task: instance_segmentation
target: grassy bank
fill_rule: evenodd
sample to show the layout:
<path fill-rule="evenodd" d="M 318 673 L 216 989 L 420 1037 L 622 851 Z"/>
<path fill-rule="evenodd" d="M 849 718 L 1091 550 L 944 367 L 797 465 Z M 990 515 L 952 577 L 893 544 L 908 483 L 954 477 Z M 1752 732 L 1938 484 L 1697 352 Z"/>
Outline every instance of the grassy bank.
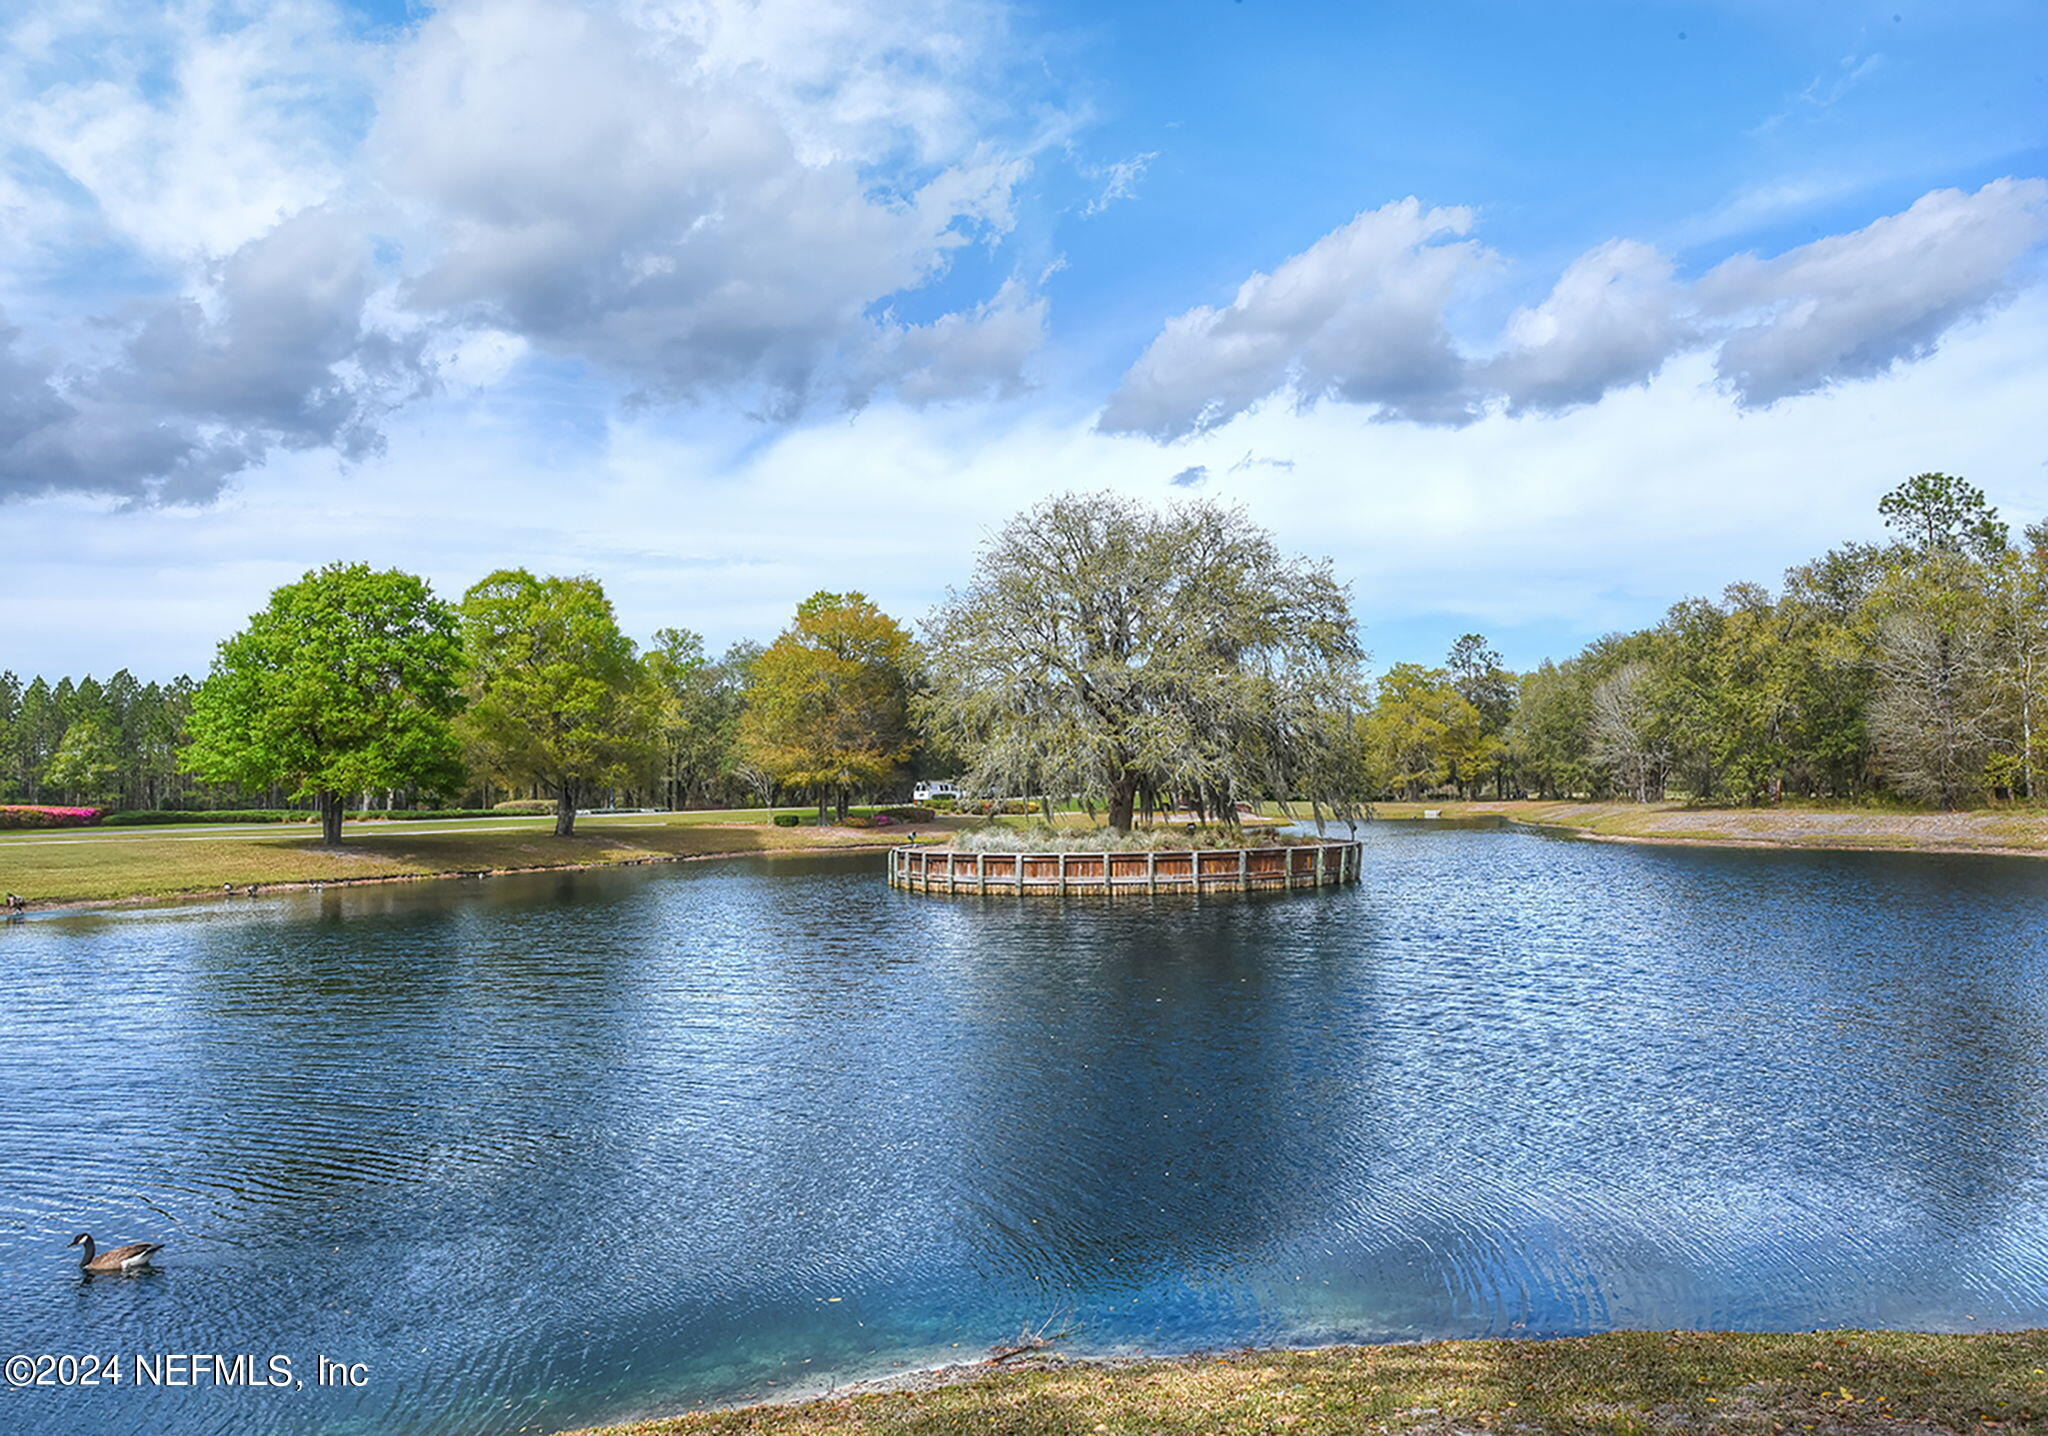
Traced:
<path fill-rule="evenodd" d="M 2048 813 L 1995 810 L 1949 813 L 1800 805 L 1769 808 L 1693 808 L 1673 801 L 1652 804 L 1524 801 L 1375 804 L 1375 813 L 1388 818 L 1418 818 L 1428 809 L 1449 818 L 1495 815 L 1609 840 L 1727 845 L 2048 854 Z"/>
<path fill-rule="evenodd" d="M 432 822 L 379 822 L 348 826 L 341 849 L 322 848 L 316 834 L 271 825 L 212 829 L 65 830 L 0 836 L 0 890 L 22 893 L 37 907 L 83 902 L 160 899 L 219 891 L 223 885 L 334 883 L 496 871 L 617 864 L 760 852 L 874 846 L 902 840 L 904 829 L 862 830 L 772 827 L 765 812 L 668 814 L 579 819 L 575 837 L 556 838 L 549 818 Z"/>
<path fill-rule="evenodd" d="M 1852 1332 L 1795 1334 L 1617 1333 L 1560 1341 L 1475 1341 L 1230 1355 L 1120 1364 L 1077 1363 L 978 1375 L 966 1380 L 793 1404 L 707 1412 L 604 1429 L 608 1436 L 731 1433 L 753 1436 L 939 1436 L 1103 1433 L 1223 1436 L 1352 1436 L 1356 1433 L 1716 1433 L 2044 1431 L 2048 1421 L 2048 1331 L 1958 1336 Z"/>

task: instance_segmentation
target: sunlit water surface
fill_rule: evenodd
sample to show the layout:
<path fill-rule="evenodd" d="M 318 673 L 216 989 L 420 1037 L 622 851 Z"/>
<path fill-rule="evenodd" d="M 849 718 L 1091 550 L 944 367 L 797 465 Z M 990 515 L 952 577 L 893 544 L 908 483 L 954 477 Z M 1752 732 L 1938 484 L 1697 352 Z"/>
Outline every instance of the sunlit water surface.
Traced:
<path fill-rule="evenodd" d="M 1801 1328 L 1843 1324 L 1963 1331 L 2048 1321 L 2048 866 L 2024 860 L 1626 847 L 1382 823 L 1368 828 L 1364 884 L 1342 892 L 1187 900 L 942 899 L 889 891 L 878 856 L 761 860 L 229 901 L 170 912 L 46 917 L 0 929 L 0 1352 L 221 1352 L 367 1363 L 362 1389 L 5 1391 L 0 1426 L 13 1431 L 531 1431 L 809 1389 L 956 1358 L 1048 1323 L 1078 1352 L 1672 1327 Z M 169 1242 L 155 1275 L 82 1281 L 63 1243 L 76 1231 Z"/>

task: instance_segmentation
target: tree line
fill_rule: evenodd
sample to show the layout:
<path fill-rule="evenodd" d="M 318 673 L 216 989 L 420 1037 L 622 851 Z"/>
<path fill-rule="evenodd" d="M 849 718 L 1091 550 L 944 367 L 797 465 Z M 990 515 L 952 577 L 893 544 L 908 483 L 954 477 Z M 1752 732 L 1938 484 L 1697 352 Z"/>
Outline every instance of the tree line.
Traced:
<path fill-rule="evenodd" d="M 1891 543 L 1846 545 L 1791 570 L 1777 593 L 1749 583 L 1675 605 L 1656 627 L 1601 638 L 1574 657 L 1516 674 L 1479 634 L 1460 638 L 1441 667 L 1399 663 L 1369 684 L 1347 589 L 1324 562 L 1286 555 L 1239 511 L 1193 501 L 1158 509 L 1107 494 L 1060 496 L 1018 515 L 982 547 L 972 576 L 925 619 L 922 641 L 859 592 L 812 594 L 771 644 L 740 642 L 714 658 L 694 631 L 662 628 L 643 649 L 623 632 L 598 580 L 500 570 L 448 602 L 416 575 L 337 563 L 280 588 L 196 681 L 0 679 L 0 795 L 10 799 L 193 809 L 310 804 L 334 841 L 344 809 L 546 797 L 566 835 L 580 803 L 681 807 L 764 805 L 799 794 L 826 809 L 896 792 L 914 775 L 958 777 L 979 793 L 1082 795 L 1121 830 L 1145 814 L 1179 809 L 1229 821 L 1240 801 L 1284 797 L 1344 816 L 1373 799 L 1424 795 L 1664 798 L 1746 803 L 1886 794 L 1940 806 L 2037 797 L 2048 703 L 2048 523 L 2014 537 L 1979 489 L 1944 474 L 1921 474 L 1882 498 Z"/>
<path fill-rule="evenodd" d="M 423 578 L 337 563 L 280 589 L 242 631 L 224 642 L 208 677 L 142 685 L 124 670 L 107 681 L 0 677 L 0 799 L 133 808 L 207 810 L 310 805 L 332 838 L 344 810 L 545 797 L 556 803 L 559 831 L 570 832 L 579 801 L 674 807 L 738 806 L 798 793 L 840 803 L 890 787 L 907 773 L 909 635 L 861 594 L 816 594 L 800 606 L 788 630 L 770 646 L 741 641 L 715 657 L 689 629 L 661 628 L 643 652 L 622 633 L 600 583 L 587 577 L 539 577 L 518 569 L 493 574 L 452 604 L 438 599 Z"/>
<path fill-rule="evenodd" d="M 591 799 L 669 807 L 762 804 L 799 794 L 844 818 L 850 801 L 893 794 L 918 774 L 958 777 L 972 792 L 1099 797 L 1114 827 L 1175 807 L 1233 821 L 1237 803 L 1278 792 L 1347 813 L 1355 796 L 1355 723 L 1366 697 L 1357 627 L 1329 565 L 1286 556 L 1240 512 L 1192 502 L 1161 510 L 1100 493 L 1059 497 L 1019 515 L 984 547 L 974 577 L 927 618 L 923 643 L 861 593 L 814 593 L 770 644 L 738 643 L 715 659 L 692 631 L 662 628 L 643 650 L 624 634 L 597 580 L 501 570 L 448 602 L 416 575 L 336 563 L 280 588 L 242 630 L 221 643 L 207 677 L 143 689 L 128 679 L 0 687 L 0 793 L 35 800 L 219 809 L 286 800 L 317 810 L 330 843 L 347 809 L 546 796 L 565 836 Z"/>
<path fill-rule="evenodd" d="M 1928 472 L 1903 482 L 1879 501 L 1890 542 L 1845 544 L 1788 571 L 1777 592 L 1755 583 L 1733 583 L 1718 599 L 1686 598 L 1653 627 L 1601 637 L 1572 658 L 1511 674 L 1478 634 L 1461 638 L 1443 666 L 1397 665 L 1385 675 L 1361 724 L 1367 788 L 1390 797 L 1454 791 L 1462 795 L 1656 799 L 1669 796 L 1729 804 L 1884 797 L 1948 809 L 1989 800 L 2037 801 L 2047 784 L 2042 727 L 2048 716 L 2048 522 L 2032 524 L 2016 539 L 1981 490 L 1956 477 Z"/>

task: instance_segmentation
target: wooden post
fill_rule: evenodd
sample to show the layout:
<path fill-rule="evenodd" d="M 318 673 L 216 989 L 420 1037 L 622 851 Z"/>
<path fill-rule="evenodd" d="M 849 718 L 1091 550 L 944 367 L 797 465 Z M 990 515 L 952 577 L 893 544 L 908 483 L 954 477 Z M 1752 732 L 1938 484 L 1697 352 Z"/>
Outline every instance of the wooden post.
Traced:
<path fill-rule="evenodd" d="M 1319 888 L 1325 884 L 1326 866 L 1326 849 L 1319 845 L 1315 853 L 1315 872 L 1316 886 Z"/>
<path fill-rule="evenodd" d="M 1147 850 L 1147 888 L 1148 894 L 1157 895 L 1157 855 L 1156 851 Z"/>
<path fill-rule="evenodd" d="M 1067 854 L 1062 851 L 1057 856 L 1058 880 L 1058 888 L 1060 895 L 1064 896 L 1067 892 Z"/>
<path fill-rule="evenodd" d="M 985 854 L 977 852 L 975 868 L 976 888 L 978 893 L 986 893 Z"/>
<path fill-rule="evenodd" d="M 1248 850 L 1240 848 L 1238 852 L 1238 891 L 1249 891 L 1248 860 Z"/>
<path fill-rule="evenodd" d="M 1015 869 L 1016 892 L 1020 895 L 1025 891 L 1025 860 L 1023 854 L 1019 853 L 1016 858 Z"/>

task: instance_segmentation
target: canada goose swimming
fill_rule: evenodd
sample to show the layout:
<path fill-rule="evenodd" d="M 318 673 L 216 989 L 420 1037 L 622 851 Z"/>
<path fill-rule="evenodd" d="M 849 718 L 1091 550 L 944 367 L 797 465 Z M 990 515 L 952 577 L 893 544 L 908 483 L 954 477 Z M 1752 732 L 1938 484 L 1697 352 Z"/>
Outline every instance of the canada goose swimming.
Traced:
<path fill-rule="evenodd" d="M 74 1237 L 68 1246 L 84 1245 L 79 1269 L 88 1273 L 108 1273 L 137 1271 L 149 1266 L 155 1253 L 162 1249 L 163 1243 L 140 1242 L 119 1246 L 97 1254 L 94 1240 L 89 1234 L 81 1233 Z"/>

